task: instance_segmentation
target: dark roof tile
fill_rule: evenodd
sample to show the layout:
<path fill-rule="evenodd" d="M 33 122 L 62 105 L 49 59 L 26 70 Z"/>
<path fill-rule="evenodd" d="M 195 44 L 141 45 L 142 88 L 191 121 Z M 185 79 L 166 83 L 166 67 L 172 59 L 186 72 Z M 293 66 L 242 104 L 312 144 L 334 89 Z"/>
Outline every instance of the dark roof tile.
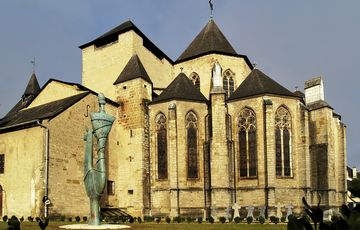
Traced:
<path fill-rule="evenodd" d="M 128 62 L 122 71 L 117 79 L 114 83 L 114 85 L 117 84 L 130 80 L 136 79 L 137 78 L 141 78 L 149 82 L 149 83 L 153 83 L 152 82 L 145 69 L 142 63 L 137 55 L 133 55 Z"/>
<path fill-rule="evenodd" d="M 207 100 L 204 95 L 200 92 L 200 90 L 195 87 L 193 83 L 184 73 L 180 73 L 169 85 L 158 97 L 153 100 L 153 103 L 155 103 L 176 99 L 194 101 L 207 102 Z"/>
<path fill-rule="evenodd" d="M 246 78 L 235 91 L 230 97 L 229 100 L 239 99 L 258 95 L 269 94 L 279 95 L 283 96 L 298 97 L 297 95 L 291 92 L 287 89 L 266 75 L 258 69 L 254 69 Z"/>

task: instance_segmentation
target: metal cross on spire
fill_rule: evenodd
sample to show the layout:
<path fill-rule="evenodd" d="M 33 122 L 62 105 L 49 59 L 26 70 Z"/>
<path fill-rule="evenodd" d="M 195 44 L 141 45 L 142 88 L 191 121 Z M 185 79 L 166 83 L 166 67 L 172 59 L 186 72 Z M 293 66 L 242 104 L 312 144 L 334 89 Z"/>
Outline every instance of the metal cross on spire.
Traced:
<path fill-rule="evenodd" d="M 211 12 L 210 17 L 212 20 L 213 16 L 213 5 L 212 0 L 209 0 L 210 10 L 210 14 Z"/>
<path fill-rule="evenodd" d="M 30 61 L 33 66 L 33 73 L 35 73 L 35 67 L 36 65 L 35 58 L 34 56 L 33 60 Z"/>

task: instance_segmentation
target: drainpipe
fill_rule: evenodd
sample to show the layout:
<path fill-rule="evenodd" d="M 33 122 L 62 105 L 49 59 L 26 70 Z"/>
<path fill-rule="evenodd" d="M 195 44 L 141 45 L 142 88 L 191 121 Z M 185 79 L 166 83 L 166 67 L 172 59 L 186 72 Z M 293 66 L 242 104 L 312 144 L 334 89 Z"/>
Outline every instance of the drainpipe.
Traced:
<path fill-rule="evenodd" d="M 44 205 L 44 215 L 46 219 L 48 216 L 48 206 L 50 203 L 50 201 L 48 197 L 48 183 L 49 165 L 49 128 L 41 124 L 39 120 L 37 120 L 37 125 L 45 129 L 45 194 L 43 199 Z"/>

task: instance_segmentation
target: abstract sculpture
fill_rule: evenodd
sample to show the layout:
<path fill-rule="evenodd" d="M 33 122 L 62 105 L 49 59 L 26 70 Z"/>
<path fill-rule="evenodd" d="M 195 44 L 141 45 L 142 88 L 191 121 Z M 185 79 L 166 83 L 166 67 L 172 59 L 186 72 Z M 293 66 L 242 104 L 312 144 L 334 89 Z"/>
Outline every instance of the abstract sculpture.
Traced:
<path fill-rule="evenodd" d="M 100 225 L 100 208 L 99 203 L 100 199 L 105 187 L 106 179 L 105 151 L 106 142 L 113 123 L 116 118 L 107 114 L 106 115 L 104 107 L 106 103 L 104 95 L 100 92 L 98 96 L 100 111 L 97 113 L 91 113 L 90 115 L 91 117 L 92 129 L 86 131 L 84 138 L 86 142 L 85 147 L 84 174 L 84 181 L 86 189 L 87 194 L 90 199 L 90 216 L 88 224 L 91 225 Z M 97 140 L 97 160 L 95 166 L 93 166 L 93 134 Z"/>

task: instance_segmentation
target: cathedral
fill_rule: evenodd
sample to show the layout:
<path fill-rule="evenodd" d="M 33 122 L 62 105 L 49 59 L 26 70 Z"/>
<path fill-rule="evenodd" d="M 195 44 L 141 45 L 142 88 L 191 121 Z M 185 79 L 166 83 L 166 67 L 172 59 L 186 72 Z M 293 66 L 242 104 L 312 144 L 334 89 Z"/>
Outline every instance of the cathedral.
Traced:
<path fill-rule="evenodd" d="M 239 209 L 241 215 L 247 207 L 265 211 L 266 216 L 278 215 L 290 207 L 294 213 L 303 213 L 302 196 L 311 204 L 319 203 L 325 209 L 337 209 L 346 202 L 346 126 L 341 122 L 341 118 L 325 100 L 323 77 L 316 77 L 305 82 L 303 91 L 292 92 L 255 67 L 246 55 L 237 53 L 212 18 L 175 61 L 170 58 L 155 45 L 131 21 L 127 21 L 97 38 L 79 47 L 82 53 L 82 84 L 67 82 L 50 78 L 41 88 L 34 73 L 31 77 L 23 95 L 17 103 L 0 122 L 0 215 L 33 216 L 85 216 L 89 214 L 89 202 L 84 185 L 84 134 L 87 127 L 91 127 L 89 113 L 99 111 L 97 95 L 101 91 L 106 97 L 106 112 L 116 117 L 108 140 L 106 153 L 107 171 L 107 185 L 101 201 L 101 211 L 114 210 L 125 212 L 133 216 L 192 216 L 225 216 L 227 209 Z"/>

